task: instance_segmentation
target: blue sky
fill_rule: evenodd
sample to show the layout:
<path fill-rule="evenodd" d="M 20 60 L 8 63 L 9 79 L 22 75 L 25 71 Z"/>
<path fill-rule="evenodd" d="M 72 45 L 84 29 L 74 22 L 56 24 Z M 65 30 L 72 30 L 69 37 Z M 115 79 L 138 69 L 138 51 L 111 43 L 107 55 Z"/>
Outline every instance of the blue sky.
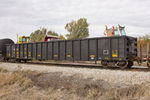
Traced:
<path fill-rule="evenodd" d="M 90 24 L 89 28 L 90 32 L 90 37 L 93 37 L 104 36 L 103 33 L 106 25 L 110 26 L 119 24 L 123 26 L 126 26 L 126 29 L 127 35 L 132 36 L 141 36 L 146 34 L 150 34 L 150 0 L 0 0 L 0 39 L 5 38 L 10 38 L 16 41 L 17 35 L 15 34 L 24 35 L 29 35 L 35 30 L 40 28 L 41 27 L 45 27 L 61 34 L 64 35 L 68 33 L 64 28 L 66 23 L 67 23 L 73 20 L 76 20 L 83 17 L 87 19 L 89 24 Z"/>

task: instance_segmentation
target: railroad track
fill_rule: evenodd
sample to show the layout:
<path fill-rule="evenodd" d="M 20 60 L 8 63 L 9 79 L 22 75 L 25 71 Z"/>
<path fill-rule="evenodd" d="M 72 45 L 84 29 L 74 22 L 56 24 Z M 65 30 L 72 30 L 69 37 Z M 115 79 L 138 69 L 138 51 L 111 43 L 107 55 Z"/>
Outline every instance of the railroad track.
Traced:
<path fill-rule="evenodd" d="M 18 64 L 22 64 L 35 65 L 39 65 L 52 66 L 67 67 L 82 68 L 98 69 L 101 69 L 114 70 L 129 71 L 133 71 L 146 72 L 150 72 L 150 69 L 146 67 L 145 67 L 135 66 L 137 67 L 133 66 L 132 68 L 126 69 L 120 69 L 119 67 L 115 67 L 103 68 L 101 65 L 97 64 L 91 64 L 77 63 L 57 63 L 43 62 L 28 62 L 26 63 L 22 62 L 18 62 L 16 63 Z M 10 63 L 15 63 L 17 62 L 9 62 Z M 3 62 L 3 63 L 7 63 L 7 62 Z"/>

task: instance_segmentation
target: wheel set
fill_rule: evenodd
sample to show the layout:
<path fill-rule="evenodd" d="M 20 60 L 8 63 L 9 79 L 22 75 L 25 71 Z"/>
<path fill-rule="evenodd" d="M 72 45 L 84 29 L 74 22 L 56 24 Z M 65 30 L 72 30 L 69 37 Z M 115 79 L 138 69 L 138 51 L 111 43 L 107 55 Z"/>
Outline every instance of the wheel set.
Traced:
<path fill-rule="evenodd" d="M 133 61 L 101 61 L 101 66 L 102 64 L 103 68 L 114 67 L 119 67 L 120 69 L 131 68 L 133 65 Z M 150 65 L 150 64 L 149 63 L 149 65 Z"/>

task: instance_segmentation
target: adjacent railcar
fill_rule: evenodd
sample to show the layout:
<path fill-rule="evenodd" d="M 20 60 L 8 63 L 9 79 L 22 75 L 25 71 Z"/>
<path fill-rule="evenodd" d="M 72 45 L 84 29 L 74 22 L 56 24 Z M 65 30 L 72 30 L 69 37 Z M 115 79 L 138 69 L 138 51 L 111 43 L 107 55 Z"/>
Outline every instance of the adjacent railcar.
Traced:
<path fill-rule="evenodd" d="M 131 67 L 135 58 L 137 55 L 137 38 L 126 36 L 116 36 L 114 37 L 106 37 L 92 38 L 73 40 L 61 40 L 45 42 L 28 43 L 20 44 L 13 44 L 7 45 L 7 58 L 11 59 L 15 59 L 19 61 L 23 60 L 24 61 L 36 59 L 37 60 L 64 60 L 83 61 L 99 61 L 99 59 L 104 67 L 114 66 L 118 66 L 121 68 Z"/>
<path fill-rule="evenodd" d="M 9 44 L 14 44 L 14 42 L 10 39 L 0 39 L 0 60 L 2 60 L 6 59 L 6 45 Z"/>

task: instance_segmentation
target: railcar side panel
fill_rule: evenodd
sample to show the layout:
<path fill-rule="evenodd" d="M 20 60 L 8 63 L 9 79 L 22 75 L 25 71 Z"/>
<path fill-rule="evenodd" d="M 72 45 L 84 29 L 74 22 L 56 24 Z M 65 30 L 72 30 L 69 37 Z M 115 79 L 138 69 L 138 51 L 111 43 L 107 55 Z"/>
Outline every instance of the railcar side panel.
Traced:
<path fill-rule="evenodd" d="M 118 38 L 110 38 L 111 43 L 110 41 L 111 44 L 110 51 L 111 52 L 110 59 L 115 60 L 119 60 L 116 58 L 119 58 L 119 52 L 118 54 L 119 50 L 119 43 L 118 45 L 119 41 L 118 43 Z"/>
<path fill-rule="evenodd" d="M 89 57 L 88 58 L 89 50 L 89 45 L 88 40 L 81 40 L 81 60 L 86 61 L 88 61 Z"/>
<path fill-rule="evenodd" d="M 57 41 L 53 42 L 53 48 L 52 46 L 53 50 L 53 60 L 59 60 L 59 44 L 58 43 L 60 42 L 55 42 Z"/>
<path fill-rule="evenodd" d="M 76 62 L 77 61 L 81 60 L 81 41 L 80 40 L 77 40 L 73 41 L 73 58 Z"/>
<path fill-rule="evenodd" d="M 53 43 L 52 42 L 48 42 L 48 60 L 52 60 L 53 58 Z"/>
<path fill-rule="evenodd" d="M 23 44 L 24 54 L 23 52 L 24 56 L 24 59 L 27 59 L 28 57 L 28 46 L 27 45 L 29 44 Z"/>
<path fill-rule="evenodd" d="M 20 45 L 18 44 L 14 45 L 16 46 L 16 54 L 15 52 L 16 56 L 15 54 L 17 60 L 18 58 L 19 60 L 20 54 Z"/>
<path fill-rule="evenodd" d="M 30 42 L 28 45 L 28 59 L 32 59 L 32 44 Z"/>
<path fill-rule="evenodd" d="M 118 39 L 119 44 L 118 44 L 119 46 L 118 50 L 119 58 L 124 58 L 125 56 L 125 52 L 124 54 L 125 48 L 125 38 L 119 38 L 119 41 Z"/>
<path fill-rule="evenodd" d="M 48 58 L 48 54 L 47 56 L 48 47 L 47 49 L 48 45 L 48 44 L 49 43 L 46 42 L 42 43 L 42 60 L 47 60 Z"/>
<path fill-rule="evenodd" d="M 108 38 L 103 38 L 101 39 L 102 38 L 98 39 L 98 60 L 109 60 L 110 58 L 111 53 L 110 50 L 110 39 Z"/>
<path fill-rule="evenodd" d="M 65 41 L 61 41 L 59 45 L 59 47 L 60 51 L 59 49 L 60 57 L 59 55 L 60 60 L 66 60 L 66 42 Z"/>
<path fill-rule="evenodd" d="M 37 60 L 42 60 L 42 43 L 37 43 Z"/>
<path fill-rule="evenodd" d="M 12 58 L 15 58 L 16 56 L 16 49 L 15 45 L 12 45 Z"/>
<path fill-rule="evenodd" d="M 33 45 L 32 53 L 33 59 L 37 59 L 37 47 L 36 43 L 33 43 L 32 47 Z"/>
<path fill-rule="evenodd" d="M 90 39 L 89 42 L 89 60 L 92 61 L 96 61 L 97 59 L 97 39 Z"/>
<path fill-rule="evenodd" d="M 21 43 L 20 46 L 20 59 L 24 59 L 23 54 L 24 56 L 23 52 L 24 53 L 23 45 Z"/>
<path fill-rule="evenodd" d="M 73 60 L 73 55 L 72 51 L 73 47 L 72 45 L 72 41 L 67 41 L 66 44 L 66 60 Z"/>
<path fill-rule="evenodd" d="M 11 52 L 11 45 L 8 45 L 6 49 L 6 57 L 11 58 L 12 53 Z"/>

